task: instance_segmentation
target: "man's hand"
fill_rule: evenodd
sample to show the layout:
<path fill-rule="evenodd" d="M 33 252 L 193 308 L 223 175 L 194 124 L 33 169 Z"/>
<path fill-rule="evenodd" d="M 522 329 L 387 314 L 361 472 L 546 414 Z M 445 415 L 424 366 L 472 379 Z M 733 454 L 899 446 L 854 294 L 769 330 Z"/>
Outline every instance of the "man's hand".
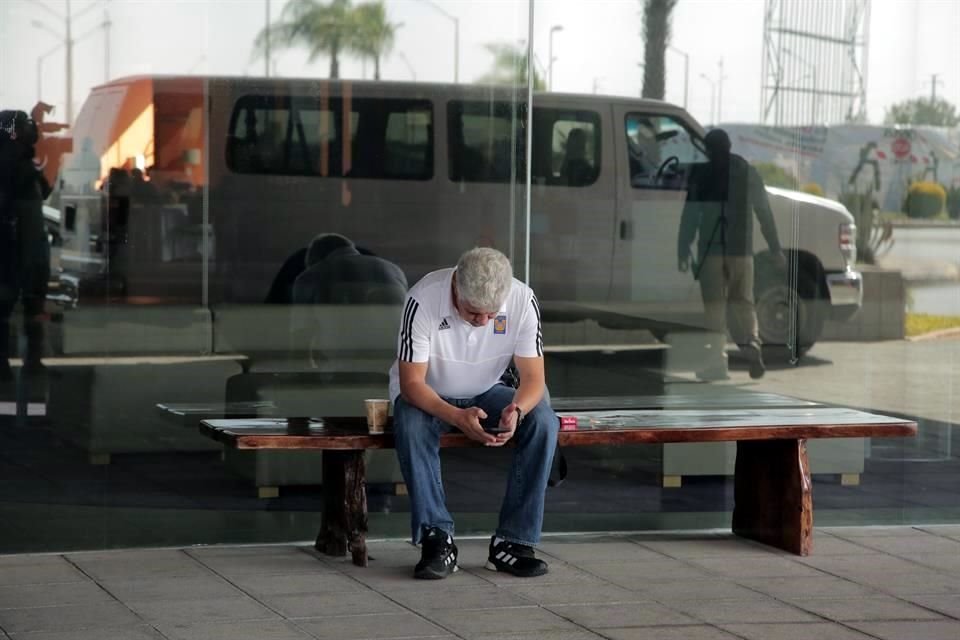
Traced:
<path fill-rule="evenodd" d="M 464 409 L 460 409 L 456 419 L 452 425 L 464 433 L 470 439 L 484 444 L 488 446 L 500 446 L 495 436 L 485 431 L 480 424 L 480 420 L 484 419 L 488 416 L 483 410 L 478 407 L 469 407 Z"/>
<path fill-rule="evenodd" d="M 690 257 L 689 252 L 679 252 L 678 255 L 678 270 L 681 272 L 686 272 L 689 268 L 690 261 Z"/>
<path fill-rule="evenodd" d="M 497 443 L 490 446 L 501 446 L 511 439 L 515 433 L 518 423 L 518 415 L 517 410 L 519 406 L 516 402 L 512 402 L 502 410 L 499 422 L 499 428 L 503 430 L 501 433 L 496 434 Z"/>

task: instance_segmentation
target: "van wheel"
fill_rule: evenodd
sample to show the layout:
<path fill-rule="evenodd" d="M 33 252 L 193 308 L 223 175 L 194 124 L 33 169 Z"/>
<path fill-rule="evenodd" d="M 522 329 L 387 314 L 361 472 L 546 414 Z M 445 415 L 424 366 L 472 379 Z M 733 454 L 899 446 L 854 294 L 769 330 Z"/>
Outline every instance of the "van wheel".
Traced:
<path fill-rule="evenodd" d="M 823 301 L 818 298 L 816 282 L 809 276 L 801 272 L 798 279 L 796 292 L 788 283 L 787 279 L 783 277 L 768 279 L 757 283 L 755 290 L 755 305 L 761 340 L 764 346 L 764 358 L 773 361 L 783 361 L 804 355 L 820 337 L 824 326 L 825 316 Z M 791 332 L 795 328 L 795 345 Z"/>

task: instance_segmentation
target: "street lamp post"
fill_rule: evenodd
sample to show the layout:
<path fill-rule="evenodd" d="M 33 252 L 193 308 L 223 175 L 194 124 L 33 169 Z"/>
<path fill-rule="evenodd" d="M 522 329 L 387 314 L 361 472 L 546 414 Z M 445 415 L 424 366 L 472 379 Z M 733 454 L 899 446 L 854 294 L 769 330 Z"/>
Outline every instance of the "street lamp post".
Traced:
<path fill-rule="evenodd" d="M 555 25 L 551 27 L 549 34 L 549 46 L 548 77 L 548 90 L 553 92 L 553 75 L 552 77 L 553 64 L 556 58 L 553 54 L 553 37 L 555 33 L 563 30 L 563 25 Z"/>
<path fill-rule="evenodd" d="M 723 58 L 720 58 L 718 62 L 717 96 L 716 117 L 717 125 L 722 118 L 722 105 L 723 83 L 726 78 L 723 72 L 724 65 Z"/>
<path fill-rule="evenodd" d="M 65 7 L 65 30 L 66 66 L 66 123 L 71 126 L 73 122 L 73 68 L 72 64 L 73 58 L 73 50 L 72 27 L 70 0 L 66 0 Z"/>
<path fill-rule="evenodd" d="M 61 34 L 50 28 L 41 21 L 35 19 L 31 24 L 35 27 L 45 30 L 63 40 L 66 52 L 65 66 L 66 86 L 66 121 L 68 125 L 72 125 L 73 117 L 73 46 L 75 42 L 72 33 L 72 21 L 87 13 L 101 4 L 99 0 L 92 3 L 75 15 L 71 10 L 71 0 L 65 0 L 65 10 L 63 14 L 57 12 L 38 0 L 34 0 L 30 6 L 42 9 L 59 20 L 64 20 L 65 26 L 64 34 Z"/>
<path fill-rule="evenodd" d="M 104 31 L 104 83 L 109 82 L 110 78 L 110 31 L 112 24 L 108 11 L 104 10 L 104 20 L 102 24 Z"/>
<path fill-rule="evenodd" d="M 270 77 L 270 61 L 271 53 L 270 49 L 271 45 L 270 38 L 270 31 L 271 15 L 270 0 L 265 0 L 265 23 L 264 32 L 265 70 L 265 77 Z"/>
<path fill-rule="evenodd" d="M 31 24 L 33 27 L 47 32 L 56 38 L 64 41 L 55 48 L 58 49 L 62 46 L 66 45 L 66 119 L 68 123 L 72 123 L 72 40 L 69 29 L 69 20 L 67 35 L 65 36 L 48 26 L 40 20 L 32 20 Z M 38 57 L 38 68 L 42 68 L 42 62 Z M 37 6 L 46 7 L 38 4 Z"/>
<path fill-rule="evenodd" d="M 451 14 L 431 0 L 420 0 L 420 2 L 429 6 L 442 15 L 453 22 L 454 26 L 454 83 L 459 83 L 459 18 Z"/>
<path fill-rule="evenodd" d="M 404 53 L 402 51 L 398 52 L 398 56 L 405 65 L 410 73 L 414 82 L 416 82 L 417 78 L 415 70 Z"/>
<path fill-rule="evenodd" d="M 710 118 L 711 124 L 715 126 L 717 124 L 715 120 L 715 107 L 716 85 L 715 81 L 702 72 L 700 75 L 701 78 L 709 83 L 711 87 L 710 112 Z"/>
<path fill-rule="evenodd" d="M 55 53 L 64 45 L 58 44 L 47 52 L 37 57 L 36 64 L 37 101 L 40 102 L 43 96 L 42 91 L 42 73 L 43 63 L 46 58 Z"/>
<path fill-rule="evenodd" d="M 669 44 L 668 48 L 678 54 L 684 57 L 684 83 L 683 106 L 686 110 L 688 106 L 689 71 L 689 54 Z"/>

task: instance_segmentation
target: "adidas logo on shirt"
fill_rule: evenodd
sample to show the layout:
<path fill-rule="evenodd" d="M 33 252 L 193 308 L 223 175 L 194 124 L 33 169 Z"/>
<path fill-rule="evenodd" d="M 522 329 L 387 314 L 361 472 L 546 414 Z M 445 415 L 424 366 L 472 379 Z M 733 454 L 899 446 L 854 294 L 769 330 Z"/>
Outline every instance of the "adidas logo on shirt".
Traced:
<path fill-rule="evenodd" d="M 439 326 L 438 330 L 443 330 L 450 329 L 451 327 L 446 317 L 444 318 L 443 318 Z"/>

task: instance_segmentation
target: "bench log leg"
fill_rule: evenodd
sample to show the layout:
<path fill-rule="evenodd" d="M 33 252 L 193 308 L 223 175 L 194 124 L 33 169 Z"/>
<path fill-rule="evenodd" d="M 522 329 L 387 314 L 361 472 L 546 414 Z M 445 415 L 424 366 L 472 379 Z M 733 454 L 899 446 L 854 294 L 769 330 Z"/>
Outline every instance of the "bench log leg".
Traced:
<path fill-rule="evenodd" d="M 355 565 L 366 567 L 367 563 L 366 535 L 367 531 L 367 512 L 364 451 L 352 451 L 324 450 L 323 455 L 323 482 L 324 504 L 320 531 L 314 547 L 322 553 L 334 556 L 345 556 L 349 550 Z"/>
<path fill-rule="evenodd" d="M 735 474 L 735 503 L 732 528 L 735 534 L 803 556 L 809 555 L 812 549 L 813 517 L 811 480 L 805 439 L 794 440 L 738 441 Z"/>

